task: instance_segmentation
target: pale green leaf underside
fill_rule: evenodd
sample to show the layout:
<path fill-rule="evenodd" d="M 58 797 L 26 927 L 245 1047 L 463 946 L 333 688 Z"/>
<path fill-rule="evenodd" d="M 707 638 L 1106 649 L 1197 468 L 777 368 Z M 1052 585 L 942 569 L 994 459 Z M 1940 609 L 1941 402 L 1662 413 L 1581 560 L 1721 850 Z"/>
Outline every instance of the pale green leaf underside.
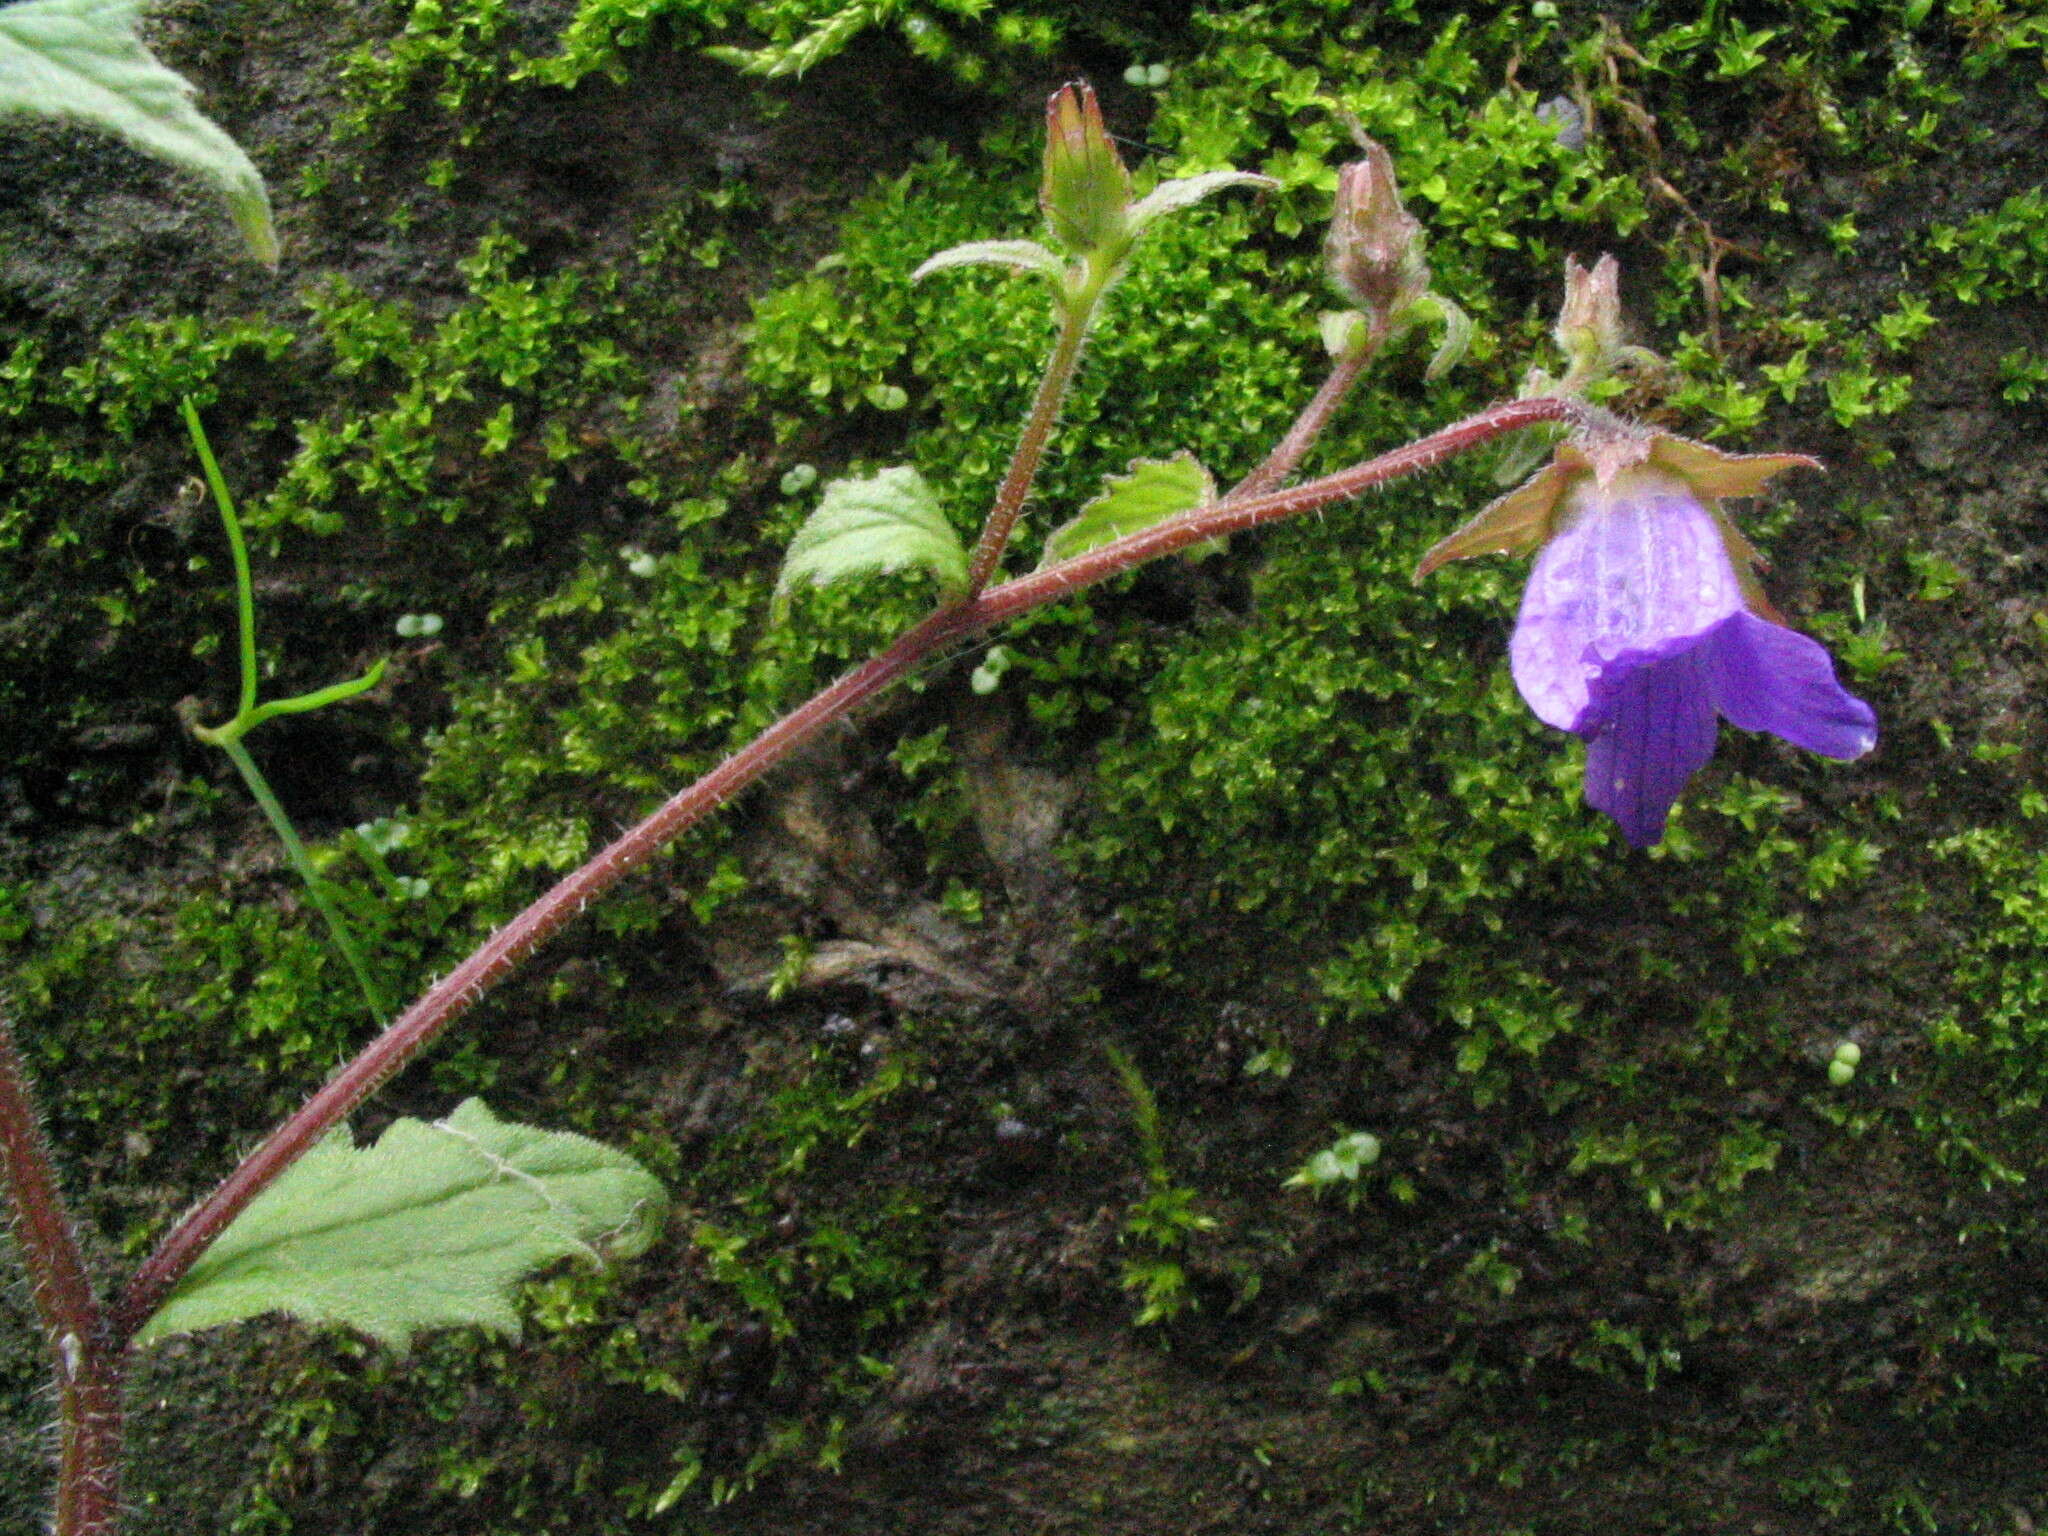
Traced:
<path fill-rule="evenodd" d="M 1213 478 L 1192 455 L 1184 451 L 1166 460 L 1134 459 L 1127 473 L 1106 477 L 1103 491 L 1084 506 L 1078 515 L 1048 536 L 1040 563 L 1041 568 L 1067 560 L 1217 499 Z"/>
<path fill-rule="evenodd" d="M 1442 338 L 1426 369 L 1425 380 L 1433 383 L 1464 357 L 1477 333 L 1475 324 L 1461 307 L 1440 295 L 1426 294 L 1414 307 L 1418 319 L 1434 318 L 1442 325 Z"/>
<path fill-rule="evenodd" d="M 909 569 L 925 569 L 949 595 L 966 588 L 968 555 L 928 485 L 913 468 L 896 466 L 864 479 L 844 479 L 828 484 L 819 505 L 797 533 L 788 550 L 776 589 L 777 613 L 786 607 L 789 593 L 799 584 L 828 585 L 870 574 Z"/>
<path fill-rule="evenodd" d="M 134 32 L 140 0 L 23 0 L 0 8 L 0 114 L 27 113 L 71 119 L 116 134 L 141 151 L 207 180 L 225 194 L 235 221 L 254 255 L 275 267 L 278 255 L 267 194 L 259 172 L 234 140 L 194 108 L 191 84 L 156 61 Z"/>
<path fill-rule="evenodd" d="M 1163 182 L 1129 208 L 1127 215 L 1128 225 L 1134 231 L 1160 216 L 1202 201 L 1216 192 L 1232 186 L 1278 187 L 1279 182 L 1254 172 L 1218 171 Z"/>
<path fill-rule="evenodd" d="M 937 271 L 971 265 L 999 265 L 1015 270 L 1034 271 L 1058 281 L 1064 275 L 1065 265 L 1053 251 L 1033 240 L 989 240 L 966 243 L 938 252 L 920 265 L 911 275 L 911 281 L 916 282 Z"/>
<path fill-rule="evenodd" d="M 1319 317 L 1319 332 L 1326 351 L 1333 360 L 1345 357 L 1366 340 L 1367 318 L 1356 309 L 1332 312 L 1323 312 Z"/>
<path fill-rule="evenodd" d="M 480 1100 L 470 1099 L 440 1123 L 401 1118 L 372 1145 L 357 1147 L 343 1129 L 310 1150 L 228 1227 L 141 1331 L 138 1343 L 279 1311 L 309 1323 L 346 1325 L 402 1351 L 418 1331 L 467 1324 L 516 1334 L 515 1288 L 524 1276 L 565 1256 L 632 1255 L 651 1243 L 666 1210 L 663 1186 L 628 1156 L 583 1137 L 499 1121 Z"/>

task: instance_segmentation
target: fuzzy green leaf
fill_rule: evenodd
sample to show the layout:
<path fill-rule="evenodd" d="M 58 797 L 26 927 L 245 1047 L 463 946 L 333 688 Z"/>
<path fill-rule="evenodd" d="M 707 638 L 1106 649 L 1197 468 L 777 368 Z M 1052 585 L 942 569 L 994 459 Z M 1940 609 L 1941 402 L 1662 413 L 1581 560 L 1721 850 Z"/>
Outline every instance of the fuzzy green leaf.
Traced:
<path fill-rule="evenodd" d="M 310 1150 L 226 1229 L 142 1330 L 138 1343 L 279 1311 L 311 1323 L 346 1324 L 402 1351 L 420 1330 L 469 1324 L 516 1334 L 515 1287 L 524 1276 L 564 1256 L 633 1255 L 650 1244 L 665 1214 L 666 1194 L 658 1182 L 628 1156 L 586 1138 L 499 1121 L 480 1100 L 470 1099 L 441 1122 L 399 1119 L 374 1144 L 357 1147 L 342 1129 Z"/>
<path fill-rule="evenodd" d="M 1075 518 L 1058 528 L 1047 538 L 1040 564 L 1041 568 L 1066 560 L 1216 500 L 1216 486 L 1208 471 L 1185 450 L 1166 460 L 1136 459 L 1126 473 L 1105 478 L 1103 491 L 1086 504 Z"/>
<path fill-rule="evenodd" d="M 1409 315 L 1418 321 L 1435 320 L 1443 327 L 1441 339 L 1426 368 L 1425 381 L 1434 382 L 1464 358 L 1476 333 L 1476 325 L 1460 306 L 1438 294 L 1429 293 L 1410 308 Z"/>
<path fill-rule="evenodd" d="M 965 243 L 940 251 L 923 262 L 910 276 L 913 284 L 932 273 L 950 268 L 972 265 L 999 265 L 1015 270 L 1035 271 L 1058 283 L 1065 275 L 1065 265 L 1055 253 L 1040 243 L 1028 240 L 988 240 Z"/>
<path fill-rule="evenodd" d="M 0 9 L 0 114 L 21 112 L 73 119 L 120 136 L 137 149 L 211 182 L 226 195 L 233 216 L 252 253 L 275 267 L 279 255 L 263 180 L 240 146 L 193 107 L 194 86 L 155 60 L 134 31 L 140 0 L 23 0 Z"/>
<path fill-rule="evenodd" d="M 896 466 L 864 479 L 841 479 L 828 485 L 818 506 L 789 546 L 775 594 L 776 617 L 786 612 L 790 592 L 801 583 L 822 586 L 869 574 L 915 568 L 926 569 L 949 595 L 965 590 L 969 558 L 956 532 L 947 521 L 932 490 L 913 468 Z"/>
<path fill-rule="evenodd" d="M 1163 182 L 1129 208 L 1126 215 L 1128 229 L 1134 233 L 1158 217 L 1202 201 L 1216 192 L 1234 186 L 1276 187 L 1280 184 L 1272 178 L 1250 172 L 1218 171 Z"/>

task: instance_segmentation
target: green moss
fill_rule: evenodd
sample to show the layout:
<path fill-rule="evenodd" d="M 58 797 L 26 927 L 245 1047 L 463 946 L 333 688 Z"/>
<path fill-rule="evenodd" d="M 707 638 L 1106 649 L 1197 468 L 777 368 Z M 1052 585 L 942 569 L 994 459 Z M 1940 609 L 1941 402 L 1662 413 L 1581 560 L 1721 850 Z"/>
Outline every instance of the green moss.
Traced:
<path fill-rule="evenodd" d="M 2020 1180 L 2039 1177 L 2044 866 L 2027 728 L 1950 759 L 1834 768 L 1729 731 L 1656 855 L 1633 857 L 1580 801 L 1581 750 L 1527 718 L 1501 662 L 1519 574 L 1500 561 L 1410 582 L 1417 553 L 1496 489 L 1473 464 L 1046 613 L 1000 637 L 1022 749 L 1092 764 L 1094 796 L 1066 851 L 1102 921 L 1079 986 L 1032 1029 L 1127 1029 L 1174 1112 L 1173 1173 L 1152 1166 L 1134 1230 L 1147 1297 L 1234 1291 L 1173 1334 L 1190 1374 L 1282 1335 L 1257 1288 L 1365 1314 L 1395 1296 L 1403 1324 L 1329 1358 L 1351 1487 L 1325 1509 L 1275 1474 L 1275 1496 L 1339 1528 L 1567 1528 L 1590 1488 L 1652 1529 L 1723 1528 L 1771 1499 L 1825 1531 L 1975 1519 L 1971 1448 L 2023 1432 L 2039 1388 L 2027 1286 L 2044 1236 Z M 204 590 L 169 605 L 164 574 L 201 553 L 135 561 L 84 499 L 127 473 L 105 437 L 148 443 L 182 389 L 247 422 L 250 501 L 280 562 L 370 539 L 398 564 L 335 599 L 370 634 L 517 547 L 533 572 L 471 604 L 465 675 L 427 733 L 364 731 L 419 769 L 369 849 L 343 835 L 319 849 L 396 990 L 418 986 L 555 875 L 923 608 L 910 583 L 806 598 L 789 629 L 762 626 L 768 572 L 826 476 L 909 459 L 969 530 L 1000 473 L 1051 327 L 1036 285 L 952 272 L 910 288 L 915 263 L 946 244 L 1031 231 L 1035 124 L 962 155 L 933 152 L 852 211 L 834 255 L 760 300 L 745 365 L 755 412 L 730 428 L 753 456 L 669 469 L 632 434 L 662 274 L 723 262 L 749 212 L 729 186 L 640 233 L 638 272 L 545 266 L 508 236 L 482 243 L 452 309 L 431 314 L 336 283 L 315 292 L 304 323 L 128 326 L 76 360 L 23 341 L 0 369 L 15 583 L 82 580 L 104 622 L 201 640 L 223 611 Z M 1449 292 L 1486 328 L 1467 371 L 1424 394 L 1415 355 L 1393 357 L 1314 462 L 1349 461 L 1509 391 L 1540 343 L 1558 255 L 1629 242 L 1633 307 L 1683 371 L 1661 408 L 1684 430 L 1743 438 L 1796 414 L 1876 455 L 1943 298 L 1996 305 L 2037 287 L 2026 194 L 1922 238 L 1930 264 L 1846 294 L 1781 269 L 1815 228 L 1836 260 L 1882 265 L 1867 207 L 1798 205 L 1783 193 L 1844 156 L 1915 175 L 1969 140 L 1949 81 L 2039 44 L 2017 12 L 1784 0 L 1726 19 L 1651 8 L 1614 33 L 1563 6 L 1457 19 L 1302 2 L 1203 10 L 1148 131 L 1162 175 L 1242 163 L 1281 181 L 1263 202 L 1236 194 L 1160 228 L 1109 305 L 1017 557 L 1130 456 L 1190 448 L 1225 481 L 1252 464 L 1319 378 L 1317 229 L 1347 138 L 1333 101 L 1390 144 Z M 946 1271 L 964 1144 L 935 1085 L 1014 1071 L 992 1031 L 906 1014 L 874 1025 L 875 1053 L 821 1034 L 803 993 L 722 1023 L 703 930 L 721 919 L 807 944 L 820 924 L 750 887 L 732 826 L 712 824 L 614 902 L 404 1090 L 427 1097 L 478 1087 L 639 1146 L 693 1213 L 644 1267 L 539 1281 L 527 1346 L 443 1339 L 401 1364 L 335 1339 L 293 1346 L 237 1530 L 280 1532 L 362 1506 L 361 1530 L 614 1531 L 693 1520 L 781 1466 L 831 1466 Z M 195 1111 L 225 1145 L 357 1041 L 347 979 L 261 867 L 201 878 L 153 917 L 85 916 L 55 881 L 13 888 L 0 927 L 62 1129 L 119 1124 L 167 1147 Z M 1881 522 L 1800 489 L 1809 511 L 1748 517 L 1906 740 L 1933 669 L 1861 609 L 1892 586 L 1967 625 L 1983 599 L 1956 564 L 1895 556 Z M 413 7 L 389 70 L 358 77 L 380 111 L 425 86 L 469 119 L 523 47 L 539 80 L 630 68 L 649 35 L 700 41 L 738 11 L 585 4 L 558 57 L 489 6 Z M 931 896 L 1001 932 L 1005 899 L 978 852 L 944 670 L 860 744 L 898 769 L 868 780 L 869 810 Z M 1345 1210 L 1274 1190 L 1337 1126 L 1370 1126 L 1386 1156 Z M 1926 1254 L 1860 1281 L 1861 1252 L 1822 1266 L 1830 1233 L 1865 1238 L 1864 1190 Z M 665 1071 L 704 1060 L 734 1096 L 714 1131 L 685 1144 Z M 1412 1477 L 1356 1468 L 1355 1440 L 1392 1422 L 1445 1452 Z M 1077 1110 L 1062 1155 L 1112 1147 L 1076 1184 L 1132 1173 L 1127 1116 L 1114 1094 L 1106 1133 Z M 1584 95 L 1604 130 L 1573 152 L 1535 110 L 1554 91 Z M 1804 1297 L 1813 1354 L 1750 1313 L 1756 1295 Z M 182 831 L 214 829 L 218 797 L 181 784 L 156 813 Z M 760 34 L 795 48 L 835 7 L 760 10 Z M 1265 1068 L 1213 1066 L 1225 1023 L 1245 1016 Z M 974 51 L 1030 29 L 1020 12 L 957 28 Z M 1829 1085 L 1829 1050 L 1854 1036 L 1866 1054 L 1851 1084 Z M 105 1221 L 141 1241 L 155 1212 L 109 1204 Z M 1752 1366 L 1756 1328 L 1796 1382 Z M 190 1182 L 166 1151 L 137 1176 Z"/>
<path fill-rule="evenodd" d="M 1979 214 L 1962 223 L 1932 226 L 1925 237 L 1929 257 L 1943 274 L 1943 285 L 1957 301 L 1967 304 L 2009 301 L 2016 298 L 2038 296 L 2048 285 L 2048 191 L 2036 186 L 2006 198 L 1997 209 Z"/>
<path fill-rule="evenodd" d="M 516 1355 L 498 1341 L 457 1337 L 435 1340 L 401 1363 L 340 1339 L 320 1344 L 275 1383 L 282 1404 L 266 1426 L 270 1466 L 246 1498 L 235 1530 L 289 1531 L 286 1508 L 306 1485 L 345 1487 L 359 1530 L 419 1530 L 423 1521 L 488 1531 L 626 1530 L 681 1503 L 683 1510 L 727 1503 L 782 1464 L 831 1466 L 841 1452 L 847 1424 L 889 1375 L 875 1355 L 924 1301 L 935 1250 L 939 1207 L 903 1142 L 916 1128 L 906 1109 L 931 1093 L 925 1050 L 943 1039 L 897 1041 L 878 1061 L 849 1043 L 775 1049 L 756 1038 L 745 1120 L 685 1167 L 666 1154 L 691 1218 L 663 1308 L 620 1323 L 629 1277 L 577 1268 L 528 1287 L 533 1344 Z M 365 1488 L 363 1459 L 404 1438 L 431 1447 L 426 1509 L 412 1490 L 388 1500 Z M 519 1422 L 586 1425 L 586 1444 L 573 1468 L 522 1442 Z M 884 1196 L 847 1180 L 848 1165 L 873 1163 L 882 1136 L 898 1144 L 878 1157 L 903 1179 Z M 464 1406 L 479 1374 L 499 1383 L 509 1404 L 481 1418 Z M 762 1417 L 764 1385 L 784 1411 Z M 634 1425 L 630 1436 L 604 1431 L 604 1423 Z"/>
<path fill-rule="evenodd" d="M 755 76 L 796 78 L 832 60 L 869 33 L 884 33 L 917 59 L 945 70 L 965 86 L 985 86 L 1017 66 L 1045 58 L 1072 33 L 1143 52 L 1165 42 L 1159 20 L 1140 7 L 1077 5 L 1070 1 L 992 8 L 987 0 L 937 0 L 918 8 L 899 0 L 579 0 L 566 21 L 544 28 L 522 17 L 503 0 L 412 0 L 395 31 L 352 52 L 342 71 L 350 108 L 337 127 L 342 136 L 360 136 L 424 97 L 464 126 L 466 140 L 512 88 L 527 84 L 572 89 L 595 74 L 625 85 L 640 50 L 657 40 L 672 48 L 700 49 Z"/>
<path fill-rule="evenodd" d="M 511 545 L 526 542 L 565 473 L 587 472 L 591 445 L 574 437 L 569 423 L 589 420 L 599 402 L 611 397 L 627 421 L 637 412 L 639 372 L 615 339 L 622 316 L 615 275 L 565 269 L 543 276 L 517 275 L 525 250 L 499 231 L 486 237 L 460 266 L 469 297 L 423 336 L 406 310 L 372 300 L 345 280 L 335 279 L 307 300 L 312 324 L 331 355 L 336 374 L 389 392 L 382 403 L 299 423 L 299 449 L 272 492 L 248 511 L 252 531 L 291 525 L 334 534 L 365 518 L 388 529 L 493 516 L 498 538 Z"/>
<path fill-rule="evenodd" d="M 0 519 L 0 555 L 34 569 L 45 560 L 71 578 L 78 565 L 105 555 L 109 520 L 104 493 L 120 476 L 119 445 L 133 442 L 146 419 L 173 410 L 182 395 L 209 406 L 218 398 L 217 375 L 232 366 L 280 359 L 294 340 L 288 329 L 247 319 L 210 323 L 188 316 L 165 320 L 128 320 L 108 329 L 81 361 L 62 367 L 36 337 L 17 340 L 0 374 L 0 468 L 11 490 Z M 55 573 L 46 564 L 37 571 L 42 580 Z"/>

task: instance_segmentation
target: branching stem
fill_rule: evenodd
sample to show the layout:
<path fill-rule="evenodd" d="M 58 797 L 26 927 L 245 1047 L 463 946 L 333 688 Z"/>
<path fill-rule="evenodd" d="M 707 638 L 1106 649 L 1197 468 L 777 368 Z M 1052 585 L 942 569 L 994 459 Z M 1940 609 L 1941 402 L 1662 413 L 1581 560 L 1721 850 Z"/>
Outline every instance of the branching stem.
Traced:
<path fill-rule="evenodd" d="M 193 402 L 187 396 L 180 401 L 183 416 L 228 538 L 235 581 L 240 682 L 237 712 L 226 724 L 211 728 L 189 722 L 195 738 L 225 751 L 285 848 L 359 986 L 374 1023 L 382 1025 L 390 1011 L 328 889 L 314 867 L 287 814 L 241 741 L 251 729 L 275 715 L 307 712 L 364 692 L 382 677 L 382 660 L 361 677 L 288 699 L 258 704 L 259 674 L 252 573 L 244 534 L 230 493 Z"/>
<path fill-rule="evenodd" d="M 1340 404 L 1365 371 L 1379 349 L 1379 339 L 1375 337 L 1338 358 L 1329 376 L 1267 458 L 1231 490 L 1227 499 L 1256 496 L 1280 486 L 1292 474 Z"/>
<path fill-rule="evenodd" d="M 951 644 L 1152 559 L 1215 538 L 1345 500 L 1378 485 L 1427 468 L 1511 430 L 1545 422 L 1576 419 L 1584 408 L 1571 400 L 1536 399 L 1499 405 L 1374 460 L 1289 490 L 1225 499 L 942 609 L 909 630 L 885 651 L 798 707 L 542 895 L 431 988 L 273 1133 L 199 1205 L 180 1220 L 132 1279 L 115 1312 L 114 1337 L 129 1340 L 166 1299 L 217 1235 L 304 1152 L 584 908 L 664 846 L 779 764 L 801 745 Z"/>
<path fill-rule="evenodd" d="M 352 971 L 374 1023 L 381 1025 L 390 1015 L 389 1006 L 341 914 L 326 883 L 269 784 L 239 738 L 211 734 L 206 738 L 226 753 L 286 851 L 287 856 L 305 884 L 311 898 L 329 928 L 332 939 Z"/>

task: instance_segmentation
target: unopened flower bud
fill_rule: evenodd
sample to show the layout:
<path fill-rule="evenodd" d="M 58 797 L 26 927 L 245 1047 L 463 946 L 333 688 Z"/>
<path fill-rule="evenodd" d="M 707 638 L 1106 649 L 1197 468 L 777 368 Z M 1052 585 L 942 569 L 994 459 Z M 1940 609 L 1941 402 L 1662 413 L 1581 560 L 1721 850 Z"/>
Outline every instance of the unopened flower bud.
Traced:
<path fill-rule="evenodd" d="M 1131 178 L 1107 133 L 1093 89 L 1083 81 L 1062 86 L 1048 101 L 1046 146 L 1040 203 L 1054 236 L 1074 255 L 1087 255 L 1127 243 L 1126 211 L 1131 201 Z"/>
<path fill-rule="evenodd" d="M 1603 254 L 1589 271 L 1575 259 L 1567 256 L 1565 297 L 1553 335 L 1568 361 L 1570 379 L 1583 384 L 1604 376 L 1626 350 L 1622 340 L 1618 286 L 1618 264 L 1612 255 Z"/>
<path fill-rule="evenodd" d="M 1404 209 L 1389 152 L 1372 140 L 1363 139 L 1365 158 L 1340 168 L 1334 215 L 1325 247 L 1325 268 L 1336 291 L 1365 314 L 1375 330 L 1383 330 L 1428 291 L 1429 279 L 1421 224 Z"/>

